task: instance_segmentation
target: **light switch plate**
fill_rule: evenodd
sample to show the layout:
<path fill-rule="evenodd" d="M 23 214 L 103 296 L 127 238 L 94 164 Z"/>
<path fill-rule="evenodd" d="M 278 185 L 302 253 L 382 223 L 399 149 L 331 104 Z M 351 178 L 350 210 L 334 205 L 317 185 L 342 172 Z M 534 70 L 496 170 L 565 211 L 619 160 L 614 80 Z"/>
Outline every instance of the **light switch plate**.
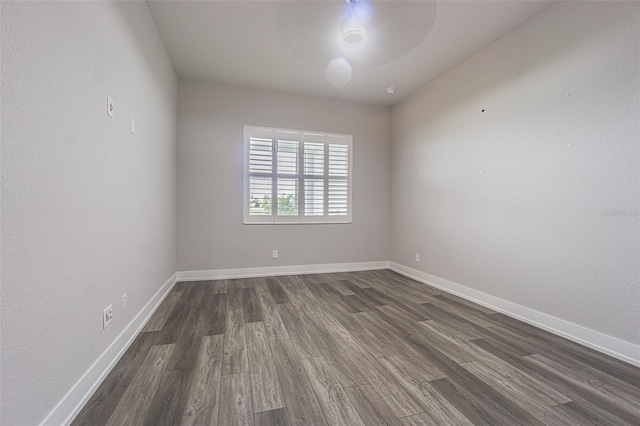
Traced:
<path fill-rule="evenodd" d="M 130 132 L 133 134 L 135 134 L 136 128 L 135 120 L 133 116 L 131 116 L 130 119 Z"/>

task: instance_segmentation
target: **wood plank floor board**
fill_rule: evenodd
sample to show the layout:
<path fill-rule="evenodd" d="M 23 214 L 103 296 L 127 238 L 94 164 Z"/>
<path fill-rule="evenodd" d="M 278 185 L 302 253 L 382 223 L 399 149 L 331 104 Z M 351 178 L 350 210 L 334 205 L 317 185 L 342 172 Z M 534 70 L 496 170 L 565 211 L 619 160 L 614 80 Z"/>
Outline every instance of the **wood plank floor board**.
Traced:
<path fill-rule="evenodd" d="M 245 331 L 248 355 L 251 386 L 251 392 L 253 399 L 253 408 L 254 412 L 267 411 L 285 407 L 285 403 L 274 360 L 270 348 L 264 324 L 260 322 L 245 323 Z"/>
<path fill-rule="evenodd" d="M 223 347 L 224 335 L 212 335 L 201 337 L 200 346 L 191 384 L 182 418 L 181 425 L 217 425 L 219 406 L 219 390 L 223 358 Z"/>
<path fill-rule="evenodd" d="M 213 291 L 212 289 L 213 294 L 227 294 L 228 280 L 224 279 L 220 280 L 217 280 L 213 282 Z"/>
<path fill-rule="evenodd" d="M 458 306 L 464 309 L 469 309 L 480 314 L 487 314 L 489 315 L 497 313 L 497 312 L 491 309 L 481 305 L 472 302 L 460 297 L 450 294 L 443 293 L 436 296 L 434 296 L 445 300 L 450 303 Z"/>
<path fill-rule="evenodd" d="M 308 333 L 300 314 L 298 312 L 292 304 L 281 304 L 276 307 L 284 324 L 288 334 L 293 342 L 300 358 L 303 359 L 320 356 L 322 356 L 312 336 Z"/>
<path fill-rule="evenodd" d="M 479 361 L 461 364 L 466 369 L 470 371 L 488 383 L 493 384 L 497 388 L 503 388 L 505 386 L 513 392 L 519 392 L 525 394 L 527 398 L 536 401 L 540 404 L 547 406 L 554 406 L 572 401 L 569 397 L 556 390 L 534 377 L 516 368 L 490 353 L 482 349 L 483 355 L 478 357 Z"/>
<path fill-rule="evenodd" d="M 389 366 L 388 371 L 392 369 L 396 371 L 402 375 L 404 380 L 417 385 L 424 382 L 448 377 L 441 371 L 431 364 L 424 362 L 414 361 L 414 359 L 405 356 L 395 355 L 394 356 L 383 358 L 377 360 L 384 366 Z"/>
<path fill-rule="evenodd" d="M 416 378 L 415 372 L 408 370 L 404 364 L 396 362 L 390 358 L 378 360 L 382 365 L 417 403 L 421 406 L 422 410 L 430 416 L 435 424 L 439 424 L 449 422 L 462 425 L 470 425 L 471 423 L 454 407 L 443 397 L 433 390 L 431 386 Z"/>
<path fill-rule="evenodd" d="M 281 304 L 288 303 L 288 298 L 286 293 L 280 284 L 278 279 L 273 277 L 266 277 L 265 280 L 268 290 L 272 298 L 276 304 Z"/>
<path fill-rule="evenodd" d="M 489 328 L 483 328 L 469 321 L 430 303 L 424 303 L 419 305 L 431 318 L 433 320 L 446 325 L 459 331 L 477 336 L 478 337 L 483 337 Z"/>
<path fill-rule="evenodd" d="M 388 324 L 379 317 L 378 312 L 364 312 L 360 313 L 352 314 L 352 316 L 360 325 L 364 327 L 381 341 L 388 348 L 393 351 L 392 354 L 397 354 L 397 348 L 402 337 L 392 324 Z"/>
<path fill-rule="evenodd" d="M 382 397 L 386 402 L 389 408 L 397 418 L 403 417 L 419 413 L 423 411 L 422 407 L 400 383 L 375 359 L 373 362 L 361 365 L 361 369 L 368 382 Z"/>
<path fill-rule="evenodd" d="M 413 291 L 430 296 L 436 296 L 444 293 L 442 290 L 435 288 L 402 275 L 394 271 L 388 270 L 377 270 L 375 274 L 379 282 L 386 283 L 399 291 L 403 291 L 405 287 L 413 290 Z"/>
<path fill-rule="evenodd" d="M 263 321 L 263 317 L 254 285 L 253 287 L 245 288 L 242 289 L 242 298 L 243 316 L 246 323 L 259 322 Z"/>
<path fill-rule="evenodd" d="M 145 326 L 142 331 L 145 332 L 161 330 L 171 314 L 181 296 L 185 286 L 178 286 L 177 283 L 165 298 L 161 304 Z"/>
<path fill-rule="evenodd" d="M 226 315 L 226 324 L 224 338 L 224 344 L 223 367 L 222 374 L 224 375 L 241 373 L 249 371 L 248 357 L 247 353 L 243 317 L 243 313 L 241 309 L 227 310 Z"/>
<path fill-rule="evenodd" d="M 179 339 L 183 338 L 189 327 L 199 315 L 199 311 L 193 307 L 199 307 L 202 302 L 202 298 L 199 298 L 199 288 L 195 286 L 187 286 L 183 290 L 174 307 L 163 326 L 162 331 L 165 335 L 168 342 L 172 343 L 176 343 Z"/>
<path fill-rule="evenodd" d="M 354 294 L 355 295 L 342 296 L 342 300 L 348 312 L 351 313 L 364 312 L 372 309 L 373 307 L 368 305 L 358 298 L 358 296 Z"/>
<path fill-rule="evenodd" d="M 342 387 L 349 387 L 369 383 L 360 368 L 361 364 L 357 360 L 350 356 L 349 350 L 344 346 L 339 347 L 331 343 L 320 346 L 320 351 L 324 358 L 324 361 L 330 366 L 338 381 Z"/>
<path fill-rule="evenodd" d="M 126 391 L 130 386 L 130 384 L 146 357 L 150 349 L 157 341 L 158 333 L 148 332 L 139 335 L 112 370 L 109 375 L 109 380 L 105 380 L 99 387 L 89 400 L 83 409 L 73 421 L 72 425 L 77 426 L 101 426 L 105 424 Z"/>
<path fill-rule="evenodd" d="M 364 385 L 347 388 L 344 390 L 365 424 L 369 426 L 395 426 L 400 424 L 384 400 L 374 389 L 371 385 Z"/>
<path fill-rule="evenodd" d="M 496 314 L 489 317 L 500 325 L 490 328 L 497 332 L 510 337 L 518 334 L 527 336 L 527 340 L 538 349 L 533 353 L 539 353 L 551 358 L 562 359 L 569 355 L 573 360 L 597 369 L 604 373 L 626 382 L 631 385 L 640 388 L 640 369 L 631 365 L 590 349 L 536 328 L 528 324 L 520 322 L 501 314 Z"/>
<path fill-rule="evenodd" d="M 133 380 L 110 416 L 107 425 L 135 425 L 140 424 L 151 407 L 151 403 L 160 382 L 161 377 L 173 352 L 175 345 L 169 344 L 170 345 L 155 346 L 150 349 L 145 359 Z"/>
<path fill-rule="evenodd" d="M 252 405 L 251 389 L 249 373 L 240 373 L 223 376 L 221 380 L 220 403 L 218 422 L 219 425 L 230 426 L 250 426 L 254 424 L 254 417 Z"/>
<path fill-rule="evenodd" d="M 640 369 L 468 301 L 387 270 L 349 272 L 186 282 L 177 283 L 116 365 L 77 416 L 71 425 L 104 426 L 107 422 L 140 425 L 331 425 L 335 424 L 476 425 L 640 425 Z"/>
<path fill-rule="evenodd" d="M 347 281 L 352 284 L 360 288 L 372 288 L 366 278 L 360 277 L 356 271 L 352 273 L 347 273 L 343 274 L 341 281 Z M 347 288 L 351 288 L 348 285 Z"/>
<path fill-rule="evenodd" d="M 225 330 L 226 312 L 226 294 L 214 293 L 214 287 L 210 286 L 204 296 L 205 301 L 198 317 L 197 323 L 195 327 L 195 336 L 203 336 L 223 334 Z"/>
<path fill-rule="evenodd" d="M 374 358 L 386 357 L 395 354 L 394 350 L 389 347 L 375 335 L 358 321 L 354 316 L 350 315 L 341 319 L 341 322 L 353 337 L 359 346 L 367 352 Z"/>
<path fill-rule="evenodd" d="M 613 405 L 609 404 L 607 398 L 602 396 L 600 392 L 594 392 L 590 389 L 575 385 L 572 381 L 568 381 L 563 377 L 556 374 L 548 370 L 528 361 L 523 357 L 519 357 L 511 355 L 504 351 L 499 350 L 488 344 L 482 344 L 483 349 L 502 359 L 521 371 L 530 376 L 534 377 L 573 400 L 577 406 L 584 407 L 582 411 L 588 411 L 591 418 L 597 418 L 599 424 L 631 424 L 635 425 L 638 424 L 638 418 L 616 409 Z M 481 341 L 473 341 L 473 344 L 480 345 Z"/>
<path fill-rule="evenodd" d="M 394 305 L 384 305 L 377 308 L 380 311 L 385 314 L 389 321 L 395 321 L 400 327 L 404 326 L 404 329 L 408 332 L 413 332 L 420 329 L 416 326 L 416 322 L 423 321 L 423 316 L 418 316 L 413 314 L 409 311 L 403 308 L 405 306 L 404 304 L 402 308 Z"/>
<path fill-rule="evenodd" d="M 621 412 L 629 413 L 630 417 L 636 417 L 640 418 L 640 390 L 630 385 L 625 386 L 621 383 L 613 383 L 609 380 L 603 381 L 599 375 L 585 374 L 584 369 L 579 368 L 575 365 L 571 366 L 560 364 L 541 355 L 532 355 L 523 358 L 529 362 L 535 364 L 539 367 L 543 368 L 575 386 L 583 389 L 586 391 L 598 394 Z"/>
<path fill-rule="evenodd" d="M 480 338 L 481 336 L 474 332 L 469 330 L 460 330 L 459 328 L 455 328 L 449 325 L 450 324 L 437 319 L 433 320 L 421 321 L 420 323 L 428 324 L 432 330 L 437 332 L 440 334 L 445 335 L 455 340 L 459 340 L 463 341 L 474 340 Z"/>
<path fill-rule="evenodd" d="M 511 407 L 503 407 L 501 403 L 493 400 L 489 397 L 481 393 L 472 386 L 469 390 L 464 384 L 460 384 L 447 378 L 430 382 L 429 385 L 435 388 L 436 392 L 441 395 L 447 400 L 465 417 L 474 425 L 518 424 L 519 425 L 543 425 L 529 414 L 524 415 L 524 409 L 519 413 L 511 412 Z"/>
<path fill-rule="evenodd" d="M 261 412 L 254 414 L 254 426 L 289 426 L 290 424 L 287 408 L 283 408 L 274 410 Z"/>
<path fill-rule="evenodd" d="M 262 312 L 263 320 L 269 339 L 281 339 L 290 338 L 278 311 L 275 303 L 264 280 L 263 282 L 256 283 L 255 289 L 259 304 Z"/>
<path fill-rule="evenodd" d="M 480 362 L 474 361 L 461 365 L 467 370 L 522 407 L 533 416 L 545 424 L 560 425 L 569 425 L 573 424 L 573 420 L 562 412 L 553 410 L 550 408 L 558 404 L 553 401 L 549 401 L 534 388 L 530 386 L 525 382 L 510 380 Z M 561 403 L 572 402 L 568 398 L 563 398 L 566 400 Z"/>
<path fill-rule="evenodd" d="M 429 383 L 466 417 L 474 424 L 525 424 L 538 425 L 542 423 L 532 416 L 516 403 L 499 393 L 493 388 L 467 371 L 457 362 L 436 348 L 422 338 L 417 338 L 410 336 L 409 341 L 431 359 L 434 364 L 447 375 L 446 379 L 435 380 Z"/>
<path fill-rule="evenodd" d="M 427 322 L 420 322 L 419 324 L 424 328 L 419 332 L 412 335 L 415 336 L 420 336 L 420 339 L 425 342 L 427 341 L 433 344 L 445 355 L 456 363 L 462 363 L 477 360 L 476 354 L 466 345 L 464 341 L 458 340 L 450 336 L 441 333 L 432 327 L 432 325 Z"/>
<path fill-rule="evenodd" d="M 302 365 L 326 418 L 331 425 L 342 425 L 346 426 L 359 425 L 365 425 L 352 404 L 344 390 L 340 385 L 328 365 L 322 357 L 309 359 L 301 360 Z"/>
<path fill-rule="evenodd" d="M 573 401 L 553 407 L 552 409 L 573 420 L 573 424 L 582 426 L 589 425 L 597 426 L 608 425 L 620 425 L 637 426 L 637 423 L 630 423 L 621 419 L 610 412 L 606 410 L 599 409 L 593 405 L 583 400 L 576 401 Z"/>
<path fill-rule="evenodd" d="M 180 424 L 186 404 L 200 347 L 200 337 L 192 338 L 186 335 L 177 342 L 172 353 L 152 402 L 149 411 L 141 424 L 149 426 L 154 425 L 171 425 Z"/>
<path fill-rule="evenodd" d="M 243 310 L 242 296 L 243 290 L 238 280 L 229 280 L 227 285 L 227 289 L 226 306 L 227 310 Z"/>
<path fill-rule="evenodd" d="M 328 282 L 329 285 L 343 296 L 355 296 L 355 293 L 351 290 L 344 284 L 340 278 L 336 278 Z"/>
<path fill-rule="evenodd" d="M 282 340 L 271 341 L 270 343 L 283 393 L 286 404 L 292 423 L 298 425 L 326 425 L 326 421 L 319 404 L 309 382 L 293 344 L 289 339 L 280 339 Z"/>
<path fill-rule="evenodd" d="M 367 288 L 362 288 L 354 284 L 347 280 L 344 280 L 342 283 L 355 294 L 362 303 L 372 307 L 375 306 L 380 306 L 388 304 L 393 303 L 393 300 L 374 288 L 371 287 Z"/>
<path fill-rule="evenodd" d="M 482 327 L 489 327 L 495 324 L 486 318 L 488 316 L 478 311 L 477 312 L 469 309 L 456 303 L 450 299 L 441 298 L 440 296 L 433 296 L 430 303 L 456 315 Z"/>

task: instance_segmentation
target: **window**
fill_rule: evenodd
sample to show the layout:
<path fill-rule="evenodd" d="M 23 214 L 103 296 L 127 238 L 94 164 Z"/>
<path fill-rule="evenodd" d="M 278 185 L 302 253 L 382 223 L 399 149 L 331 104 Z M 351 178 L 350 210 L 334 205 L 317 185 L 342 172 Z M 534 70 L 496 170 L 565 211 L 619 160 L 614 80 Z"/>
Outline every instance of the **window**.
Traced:
<path fill-rule="evenodd" d="M 351 202 L 352 184 L 352 136 L 348 135 L 248 126 L 244 126 L 244 224 L 269 223 L 350 223 L 352 210 Z"/>

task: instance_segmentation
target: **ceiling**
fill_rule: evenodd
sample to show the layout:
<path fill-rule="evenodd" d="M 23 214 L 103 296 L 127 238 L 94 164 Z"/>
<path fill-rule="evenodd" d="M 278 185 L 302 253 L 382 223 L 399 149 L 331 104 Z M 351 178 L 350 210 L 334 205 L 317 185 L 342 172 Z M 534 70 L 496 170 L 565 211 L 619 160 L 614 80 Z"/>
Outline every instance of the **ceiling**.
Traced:
<path fill-rule="evenodd" d="M 331 97 L 388 106 L 392 105 L 516 27 L 549 5 L 550 1 L 370 1 L 365 4 L 367 15 L 367 41 L 359 47 L 346 47 L 340 41 L 341 23 L 350 7 L 344 0 L 326 1 L 148 1 L 149 7 L 179 78 L 325 97 Z M 389 95 L 385 89 L 390 86 L 396 87 L 395 93 Z"/>

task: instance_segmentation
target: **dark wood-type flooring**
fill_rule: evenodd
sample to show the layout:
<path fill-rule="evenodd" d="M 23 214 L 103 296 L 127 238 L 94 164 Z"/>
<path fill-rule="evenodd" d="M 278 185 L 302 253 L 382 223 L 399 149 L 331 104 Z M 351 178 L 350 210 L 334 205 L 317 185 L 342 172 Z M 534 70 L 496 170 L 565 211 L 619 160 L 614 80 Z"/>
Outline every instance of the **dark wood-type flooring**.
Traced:
<path fill-rule="evenodd" d="M 178 283 L 75 420 L 74 425 L 348 425 L 640 425 L 640 369 L 508 317 L 387 270 L 375 271 Z"/>

